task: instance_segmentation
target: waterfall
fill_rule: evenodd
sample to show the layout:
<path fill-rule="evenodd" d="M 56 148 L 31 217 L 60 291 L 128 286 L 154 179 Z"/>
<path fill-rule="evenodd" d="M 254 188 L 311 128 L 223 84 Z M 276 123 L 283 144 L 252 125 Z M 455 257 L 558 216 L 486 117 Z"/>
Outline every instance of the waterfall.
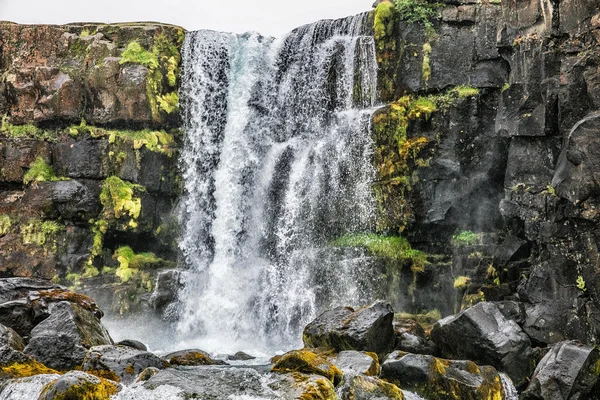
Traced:
<path fill-rule="evenodd" d="M 181 248 L 186 268 L 178 328 L 182 338 L 193 338 L 193 344 L 212 351 L 233 351 L 241 349 L 286 349 L 299 345 L 302 328 L 324 308 L 336 305 L 357 305 L 369 301 L 373 276 L 366 261 L 355 255 L 348 257 L 327 244 L 341 234 L 368 230 L 372 224 L 373 204 L 371 185 L 374 176 L 370 123 L 376 100 L 377 70 L 373 38 L 368 33 L 368 17 L 366 13 L 352 18 L 322 21 L 296 29 L 282 39 L 267 38 L 254 33 L 235 35 L 204 30 L 187 34 L 183 50 L 183 79 L 181 94 L 186 136 L 182 157 L 184 196 L 181 213 L 183 232 Z"/>

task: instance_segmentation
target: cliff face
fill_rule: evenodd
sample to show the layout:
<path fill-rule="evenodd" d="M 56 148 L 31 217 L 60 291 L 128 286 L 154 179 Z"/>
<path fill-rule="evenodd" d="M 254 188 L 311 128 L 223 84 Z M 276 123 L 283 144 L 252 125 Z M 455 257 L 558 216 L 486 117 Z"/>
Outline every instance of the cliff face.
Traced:
<path fill-rule="evenodd" d="M 380 228 L 386 232 L 402 232 L 430 255 L 427 269 L 406 277 L 407 287 L 412 280 L 412 306 L 415 312 L 438 307 L 446 315 L 480 300 L 500 301 L 517 300 L 514 317 L 536 343 L 554 343 L 569 338 L 596 343 L 600 327 L 598 263 L 599 234 L 598 195 L 598 165 L 600 122 L 600 23 L 599 4 L 596 0 L 536 1 L 454 2 L 440 8 L 441 19 L 408 23 L 415 15 L 400 12 L 387 2 L 381 2 L 374 13 L 374 27 L 380 71 L 379 84 L 382 98 L 391 104 L 375 113 L 376 160 L 379 178 L 376 187 L 380 203 Z"/>
<path fill-rule="evenodd" d="M 125 311 L 138 302 L 141 295 L 152 291 L 157 271 L 171 266 L 176 258 L 176 222 L 171 214 L 181 189 L 176 169 L 178 151 L 181 141 L 178 101 L 180 54 L 184 33 L 181 28 L 159 24 L 32 26 L 2 23 L 0 27 L 0 113 L 3 117 L 0 134 L 0 276 L 37 276 L 78 287 L 93 287 L 116 312 Z M 116 291 L 101 290 L 106 286 L 119 286 Z"/>

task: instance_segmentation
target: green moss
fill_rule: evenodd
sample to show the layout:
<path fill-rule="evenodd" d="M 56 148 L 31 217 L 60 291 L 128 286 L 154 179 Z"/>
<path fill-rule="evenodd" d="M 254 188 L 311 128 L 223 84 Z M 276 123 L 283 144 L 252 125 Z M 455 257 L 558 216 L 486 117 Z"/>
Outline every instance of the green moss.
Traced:
<path fill-rule="evenodd" d="M 506 82 L 501 89 L 501 91 L 502 93 L 509 89 L 511 85 L 509 84 L 511 83 Z"/>
<path fill-rule="evenodd" d="M 42 157 L 38 157 L 29 167 L 29 170 L 25 174 L 23 178 L 23 183 L 28 184 L 39 182 L 52 181 L 58 181 L 67 179 L 65 178 L 58 178 L 55 173 L 52 167 L 48 165 Z"/>
<path fill-rule="evenodd" d="M 270 371 L 274 372 L 285 373 L 298 372 L 321 375 L 327 378 L 336 385 L 340 382 L 343 376 L 342 372 L 334 365 L 319 355 L 307 350 L 296 350 L 284 354 L 275 364 Z"/>
<path fill-rule="evenodd" d="M 35 219 L 34 220 L 30 220 L 25 224 L 21 225 L 20 229 L 22 240 L 24 244 L 32 244 L 42 246 L 55 240 L 57 235 L 65 229 L 64 226 L 54 221 L 42 221 Z"/>
<path fill-rule="evenodd" d="M 54 400 L 71 400 L 75 399 L 82 400 L 110 400 L 112 396 L 116 394 L 119 390 L 116 384 L 105 379 L 96 376 L 97 382 L 92 382 L 88 380 L 80 380 L 80 384 L 76 384 L 66 387 L 62 385 L 56 388 L 52 385 L 57 381 L 52 382 L 45 387 L 40 396 L 40 398 L 51 398 Z"/>
<path fill-rule="evenodd" d="M 393 25 L 392 27 L 389 22 L 393 19 L 393 16 L 395 12 L 394 5 L 391 1 L 383 1 L 375 8 L 374 21 L 374 37 L 376 42 L 380 42 L 388 36 L 392 34 Z"/>
<path fill-rule="evenodd" d="M 122 54 L 120 64 L 130 63 L 141 64 L 148 67 L 152 69 L 158 68 L 158 60 L 157 55 L 152 52 L 145 49 L 141 46 L 139 42 L 134 41 L 129 43 L 126 49 Z"/>
<path fill-rule="evenodd" d="M 135 194 L 146 190 L 143 186 L 124 181 L 114 175 L 105 180 L 100 196 L 100 200 L 104 208 L 104 218 L 107 220 L 117 219 L 125 222 L 126 228 L 133 229 L 137 228 L 137 220 L 141 211 L 141 199 Z"/>
<path fill-rule="evenodd" d="M 165 95 L 157 95 L 157 101 L 160 109 L 168 114 L 170 114 L 177 110 L 179 106 L 179 98 L 177 92 L 172 92 Z"/>
<path fill-rule="evenodd" d="M 392 260 L 405 262 L 409 264 L 414 272 L 422 272 L 428 263 L 426 253 L 412 248 L 410 244 L 405 238 L 397 236 L 383 236 L 375 234 L 353 234 L 343 236 L 331 243 L 332 245 L 340 247 L 361 247 L 366 248 L 369 252 L 375 256 Z"/>
<path fill-rule="evenodd" d="M 28 137 L 48 141 L 56 141 L 56 135 L 52 132 L 41 129 L 32 124 L 17 125 L 13 125 L 7 122 L 7 115 L 4 115 L 0 126 L 0 134 L 8 137 L 15 138 L 19 138 Z"/>
<path fill-rule="evenodd" d="M 470 86 L 462 85 L 454 88 L 453 90 L 457 92 L 459 98 L 463 98 L 476 96 L 479 95 L 479 89 Z"/>
<path fill-rule="evenodd" d="M 435 323 L 441 319 L 441 314 L 439 310 L 435 309 L 425 313 L 417 314 L 404 313 L 404 312 L 396 314 L 399 319 L 411 319 L 417 321 L 426 331 L 430 330 Z"/>
<path fill-rule="evenodd" d="M 163 130 L 158 131 L 145 129 L 136 131 L 130 130 L 113 130 L 97 129 L 91 136 L 96 138 L 103 137 L 108 137 L 109 144 L 115 144 L 119 142 L 131 143 L 134 149 L 138 150 L 144 147 L 151 151 L 161 153 L 170 156 L 173 154 L 173 145 L 175 142 L 173 136 Z M 117 162 L 121 162 L 125 160 L 127 155 L 123 151 L 112 155 L 117 157 Z"/>
<path fill-rule="evenodd" d="M 164 263 L 164 260 L 160 259 L 153 253 L 148 253 L 150 252 L 136 254 L 129 246 L 123 246 L 116 250 L 113 256 L 119 263 L 119 267 L 114 273 L 120 278 L 122 282 L 128 282 L 133 276 L 138 276 L 141 270 L 149 267 L 151 268 Z"/>
<path fill-rule="evenodd" d="M 471 246 L 479 243 L 479 237 L 480 236 L 471 231 L 467 230 L 466 231 L 462 231 L 452 236 L 452 244 L 455 246 Z"/>
<path fill-rule="evenodd" d="M 400 17 L 410 23 L 420 23 L 424 25 L 426 36 L 431 37 L 435 32 L 433 22 L 441 17 L 440 12 L 441 9 L 444 5 L 440 3 L 432 3 L 425 0 L 396 0 L 396 7 Z"/>
<path fill-rule="evenodd" d="M 3 215 L 0 215 L 0 236 L 3 236 L 10 232 L 12 226 L 12 222 L 10 216 L 5 214 L 1 214 Z"/>
<path fill-rule="evenodd" d="M 454 280 L 454 284 L 453 285 L 454 289 L 461 290 L 466 289 L 471 280 L 472 279 L 466 276 L 459 276 Z"/>
<path fill-rule="evenodd" d="M 429 80 L 431 76 L 431 68 L 430 57 L 432 50 L 432 48 L 429 42 L 427 42 L 423 44 L 423 52 L 422 73 L 422 77 L 424 82 L 427 83 Z"/>
<path fill-rule="evenodd" d="M 31 359 L 25 362 L 17 362 L 2 366 L 0 366 L 0 378 L 9 379 L 15 379 L 29 377 L 36 375 L 47 374 L 59 374 L 59 372 L 47 367 L 35 360 Z"/>
<path fill-rule="evenodd" d="M 582 291 L 584 292 L 587 290 L 586 287 L 586 283 L 582 275 L 580 275 L 577 277 L 576 284 L 577 288 Z"/>

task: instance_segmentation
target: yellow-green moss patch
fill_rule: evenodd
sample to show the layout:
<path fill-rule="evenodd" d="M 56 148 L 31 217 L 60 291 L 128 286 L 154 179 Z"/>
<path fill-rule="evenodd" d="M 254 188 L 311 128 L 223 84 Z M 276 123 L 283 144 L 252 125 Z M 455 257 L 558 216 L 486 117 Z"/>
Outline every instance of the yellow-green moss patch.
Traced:
<path fill-rule="evenodd" d="M 105 180 L 100 196 L 100 200 L 104 208 L 104 217 L 107 221 L 115 219 L 124 221 L 127 228 L 135 229 L 137 226 L 137 220 L 141 212 L 141 199 L 138 193 L 146 191 L 143 186 L 124 181 L 114 175 Z"/>
<path fill-rule="evenodd" d="M 65 180 L 68 178 L 61 178 L 57 177 L 52 167 L 46 163 L 46 162 L 42 157 L 38 157 L 29 167 L 23 178 L 23 183 L 28 184 L 39 182 L 43 182 L 47 181 L 49 182 L 56 181 Z"/>
<path fill-rule="evenodd" d="M 6 365 L 0 367 L 0 378 L 8 379 L 12 379 L 23 378 L 43 374 L 58 374 L 60 373 L 44 365 L 33 359 L 31 359 L 25 362 L 17 362 Z"/>
<path fill-rule="evenodd" d="M 272 368 L 273 372 L 287 373 L 292 372 L 298 372 L 321 375 L 327 378 L 335 384 L 339 383 L 342 378 L 342 373 L 339 369 L 324 358 L 308 350 L 296 350 L 284 354 L 276 363 Z"/>

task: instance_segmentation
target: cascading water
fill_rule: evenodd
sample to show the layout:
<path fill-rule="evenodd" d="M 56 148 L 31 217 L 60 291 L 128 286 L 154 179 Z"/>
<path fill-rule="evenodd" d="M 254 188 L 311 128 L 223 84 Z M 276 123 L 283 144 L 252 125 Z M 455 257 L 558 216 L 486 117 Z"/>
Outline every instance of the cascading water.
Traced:
<path fill-rule="evenodd" d="M 299 345 L 301 329 L 325 307 L 369 302 L 373 278 L 365 260 L 345 256 L 327 245 L 331 240 L 345 233 L 363 231 L 370 227 L 373 212 L 371 186 L 374 177 L 370 121 L 375 103 L 377 73 L 373 37 L 366 34 L 367 13 L 352 18 L 324 21 L 302 27 L 280 40 L 249 34 L 239 36 L 208 31 L 189 33 L 183 48 L 184 74 L 181 96 L 185 113 L 186 140 L 182 157 L 185 187 L 185 198 L 181 213 L 184 231 L 181 247 L 187 267 L 184 290 L 180 293 L 181 309 L 179 328 L 182 338 L 199 338 L 192 343 L 212 351 L 232 351 L 242 349 L 281 350 Z"/>

